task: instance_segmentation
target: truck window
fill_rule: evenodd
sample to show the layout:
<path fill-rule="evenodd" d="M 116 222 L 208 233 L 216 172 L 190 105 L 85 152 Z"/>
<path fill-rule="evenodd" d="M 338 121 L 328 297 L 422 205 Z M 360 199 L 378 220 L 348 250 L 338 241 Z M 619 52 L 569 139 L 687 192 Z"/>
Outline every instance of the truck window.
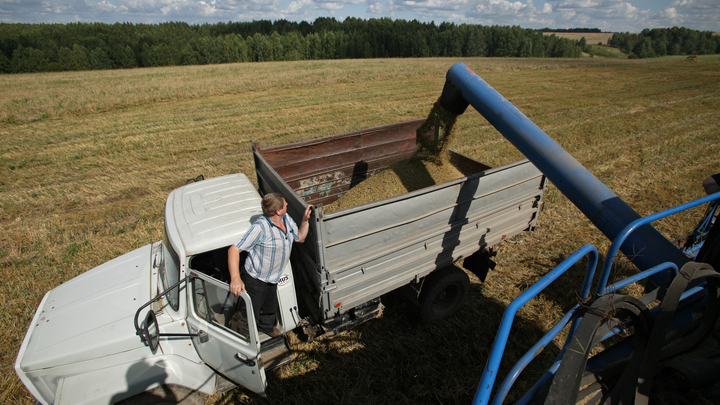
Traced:
<path fill-rule="evenodd" d="M 163 241 L 163 256 L 160 267 L 160 273 L 164 291 L 166 289 L 179 281 L 180 266 L 179 257 L 172 247 L 166 235 Z M 179 308 L 179 287 L 176 288 L 167 295 L 168 300 L 172 308 L 177 311 Z"/>
<path fill-rule="evenodd" d="M 247 314 L 247 308 L 244 300 L 234 295 L 230 292 L 228 287 L 222 287 L 206 282 L 199 278 L 193 278 L 192 281 L 194 308 L 197 315 L 207 321 L 219 326 L 230 330 L 238 334 L 246 341 L 250 342 Z"/>
<path fill-rule="evenodd" d="M 222 282 L 227 283 L 230 281 L 230 276 L 228 266 L 228 247 L 224 247 L 219 249 L 198 254 L 192 257 L 189 261 L 189 265 L 191 269 L 207 275 Z"/>

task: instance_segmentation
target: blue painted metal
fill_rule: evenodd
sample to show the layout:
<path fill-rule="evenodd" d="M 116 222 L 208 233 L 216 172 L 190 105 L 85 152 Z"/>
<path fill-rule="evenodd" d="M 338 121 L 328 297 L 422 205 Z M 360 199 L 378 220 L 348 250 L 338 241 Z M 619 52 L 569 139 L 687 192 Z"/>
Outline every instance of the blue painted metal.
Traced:
<path fill-rule="evenodd" d="M 607 283 L 613 263 L 619 249 L 626 239 L 629 239 L 633 232 L 639 229 L 645 225 L 660 219 L 697 206 L 711 202 L 720 198 L 720 193 L 716 193 L 711 195 L 692 201 L 677 206 L 633 221 L 626 225 L 624 229 L 618 234 L 609 247 L 600 276 L 596 290 L 596 297 L 605 294 L 607 290 Z M 680 250 L 674 247 L 675 252 L 680 252 Z M 677 272 L 677 266 L 674 271 Z"/>
<path fill-rule="evenodd" d="M 447 72 L 447 79 L 460 89 L 462 97 L 482 115 L 504 136 L 549 178 L 557 188 L 575 204 L 593 223 L 596 227 L 612 240 L 631 222 L 640 218 L 638 214 L 536 125 L 463 63 L 457 63 Z M 644 225 L 625 240 L 620 249 L 641 270 L 649 269 L 661 263 L 669 261 L 680 267 L 689 260 L 669 241 L 649 225 Z"/>
<path fill-rule="evenodd" d="M 560 321 L 543 336 L 513 367 L 501 384 L 492 402 L 493 405 L 501 405 L 513 385 L 521 373 L 533 359 L 539 355 L 542 351 L 560 332 L 568 323 L 573 322 L 568 335 L 573 337 L 579 325 L 580 315 L 578 311 L 580 305 L 576 305 L 563 316 Z M 556 360 L 550 370 L 543 375 L 539 380 L 526 394 L 523 398 L 527 401 L 534 396 L 550 377 L 555 373 L 566 350 L 569 340 L 566 340 L 566 343 L 561 350 Z M 517 405 L 523 402 L 522 398 Z"/>
<path fill-rule="evenodd" d="M 597 264 L 597 249 L 591 245 L 585 245 L 517 298 L 509 305 L 504 314 L 472 404 L 488 404 L 515 314 L 519 309 L 561 275 L 571 266 L 587 254 L 591 254 L 581 291 L 581 297 L 587 297 Z M 649 223 L 697 206 L 720 199 L 720 192 L 631 222 L 613 241 L 607 252 L 594 297 L 616 291 L 633 283 L 660 273 L 667 272 L 678 273 L 678 266 L 672 262 L 662 263 L 628 278 L 607 286 L 607 281 L 619 247 L 625 239 Z M 516 404 L 523 405 L 531 402 L 534 396 L 555 373 L 581 319 L 576 305 L 516 363 L 499 387 L 492 403 L 501 404 L 515 381 L 523 370 L 568 323 L 573 322 L 566 341 L 558 357 L 545 373 Z M 678 308 L 685 308 L 703 298 L 705 294 L 705 286 L 694 286 L 683 293 Z M 606 350 L 603 354 L 611 354 L 602 358 L 591 358 L 588 363 L 588 368 L 600 367 L 611 363 L 619 356 L 618 351 Z M 686 325 L 692 318 L 680 313 L 677 317 Z M 613 337 L 618 331 L 610 331 L 602 340 Z M 679 329 L 681 325 L 673 325 L 673 329 Z M 660 307 L 654 307 L 651 312 L 656 312 Z"/>
<path fill-rule="evenodd" d="M 658 273 L 669 274 L 671 280 L 678 274 L 679 270 L 675 264 L 670 262 L 666 262 L 643 271 L 625 279 L 608 286 L 604 289 L 603 294 L 609 294 L 642 280 L 650 277 Z M 601 294 L 596 293 L 596 298 Z"/>
<path fill-rule="evenodd" d="M 598 251 L 593 245 L 586 245 L 569 257 L 509 304 L 503 316 L 491 350 L 491 354 L 487 361 L 484 372 L 472 404 L 487 404 L 494 384 L 502 357 L 516 312 L 566 271 L 574 264 L 587 255 L 589 255 L 589 261 L 581 292 L 581 297 L 589 297 L 592 280 L 598 260 Z M 573 315 L 562 318 L 567 322 L 558 327 L 562 320 L 536 344 L 520 361 L 513 370 L 504 383 L 498 395 L 500 404 L 521 371 L 567 324 Z"/>

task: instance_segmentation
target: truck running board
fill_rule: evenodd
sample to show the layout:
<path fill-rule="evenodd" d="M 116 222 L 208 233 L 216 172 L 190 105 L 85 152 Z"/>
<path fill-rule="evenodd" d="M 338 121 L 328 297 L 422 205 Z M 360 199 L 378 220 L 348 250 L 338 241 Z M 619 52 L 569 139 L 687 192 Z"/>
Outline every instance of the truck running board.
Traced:
<path fill-rule="evenodd" d="M 287 335 L 283 334 L 282 336 L 262 342 L 261 347 L 261 352 L 264 364 L 265 370 L 268 371 L 288 363 L 295 359 L 295 354 L 291 349 Z"/>

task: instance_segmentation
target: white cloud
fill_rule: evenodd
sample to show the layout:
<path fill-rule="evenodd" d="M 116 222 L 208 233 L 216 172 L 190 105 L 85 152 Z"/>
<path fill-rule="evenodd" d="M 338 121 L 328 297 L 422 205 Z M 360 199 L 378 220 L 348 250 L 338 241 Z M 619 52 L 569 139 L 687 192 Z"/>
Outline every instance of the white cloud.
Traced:
<path fill-rule="evenodd" d="M 528 0 L 524 3 L 519 1 L 497 0 L 479 0 L 472 6 L 467 14 L 468 17 L 482 24 L 489 25 L 520 25 L 531 28 L 522 22 L 533 21 L 539 22 L 547 20 L 541 14 L 543 13 L 535 7 L 532 0 Z M 547 8 L 547 2 L 544 7 Z"/>
<path fill-rule="evenodd" d="M 659 27 L 683 26 L 705 31 L 712 31 L 716 32 L 720 31 L 720 8 L 715 0 L 676 0 L 671 3 L 665 8 L 648 19 L 649 24 L 648 28 Z"/>
<path fill-rule="evenodd" d="M 332 10 L 330 11 L 340 10 L 344 8 L 344 4 L 336 2 L 318 2 L 320 3 L 316 3 L 314 9 L 317 10 Z"/>
<path fill-rule="evenodd" d="M 367 13 L 374 15 L 381 15 L 390 13 L 390 8 L 387 3 L 383 3 L 379 1 L 368 1 L 367 6 Z"/>
<path fill-rule="evenodd" d="M 679 15 L 674 7 L 668 7 L 662 11 L 656 16 L 659 18 L 670 19 L 674 19 L 678 18 Z"/>
<path fill-rule="evenodd" d="M 296 13 L 312 4 L 312 0 L 301 0 L 297 1 L 294 1 L 289 4 L 286 10 L 284 10 L 285 13 L 292 14 Z"/>
<path fill-rule="evenodd" d="M 604 31 L 623 31 L 640 32 L 650 14 L 650 10 L 643 10 L 633 5 L 630 1 L 618 0 L 586 0 L 576 1 L 566 0 L 555 3 L 552 8 L 553 28 L 574 28 L 578 27 L 591 28 L 599 28 Z"/>
<path fill-rule="evenodd" d="M 310 21 L 323 16 L 333 16 L 342 21 L 347 17 L 372 18 L 386 17 L 410 20 L 496 25 L 518 25 L 524 28 L 599 28 L 605 31 L 624 31 L 637 32 L 646 28 L 681 26 L 702 30 L 720 31 L 720 8 L 715 0 L 445 0 L 142 0 L 0 0 L 0 22 L 63 23 L 78 21 L 111 23 L 115 22 L 156 23 L 167 21 L 183 21 L 193 24 L 239 21 L 287 19 L 293 21 Z"/>
<path fill-rule="evenodd" d="M 390 0 L 389 3 L 392 10 L 396 12 L 417 14 L 422 19 L 440 19 L 444 20 L 454 13 L 462 10 L 468 6 L 469 0 L 449 0 L 445 1 L 441 0 Z"/>

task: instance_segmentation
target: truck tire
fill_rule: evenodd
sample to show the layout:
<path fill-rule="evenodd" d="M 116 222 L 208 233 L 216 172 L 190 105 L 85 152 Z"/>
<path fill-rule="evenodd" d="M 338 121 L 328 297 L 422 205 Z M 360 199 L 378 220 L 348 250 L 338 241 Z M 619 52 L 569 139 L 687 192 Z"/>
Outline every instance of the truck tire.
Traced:
<path fill-rule="evenodd" d="M 170 384 L 172 385 L 163 385 L 136 395 L 116 403 L 114 405 L 201 405 L 205 405 L 206 401 L 206 395 L 200 392 L 192 390 L 186 387 Z"/>
<path fill-rule="evenodd" d="M 459 309 L 467 298 L 469 290 L 469 278 L 465 272 L 459 268 L 454 266 L 449 266 L 433 272 L 426 277 L 418 300 L 420 307 L 419 315 L 422 322 L 427 323 L 433 323 L 449 317 Z"/>

